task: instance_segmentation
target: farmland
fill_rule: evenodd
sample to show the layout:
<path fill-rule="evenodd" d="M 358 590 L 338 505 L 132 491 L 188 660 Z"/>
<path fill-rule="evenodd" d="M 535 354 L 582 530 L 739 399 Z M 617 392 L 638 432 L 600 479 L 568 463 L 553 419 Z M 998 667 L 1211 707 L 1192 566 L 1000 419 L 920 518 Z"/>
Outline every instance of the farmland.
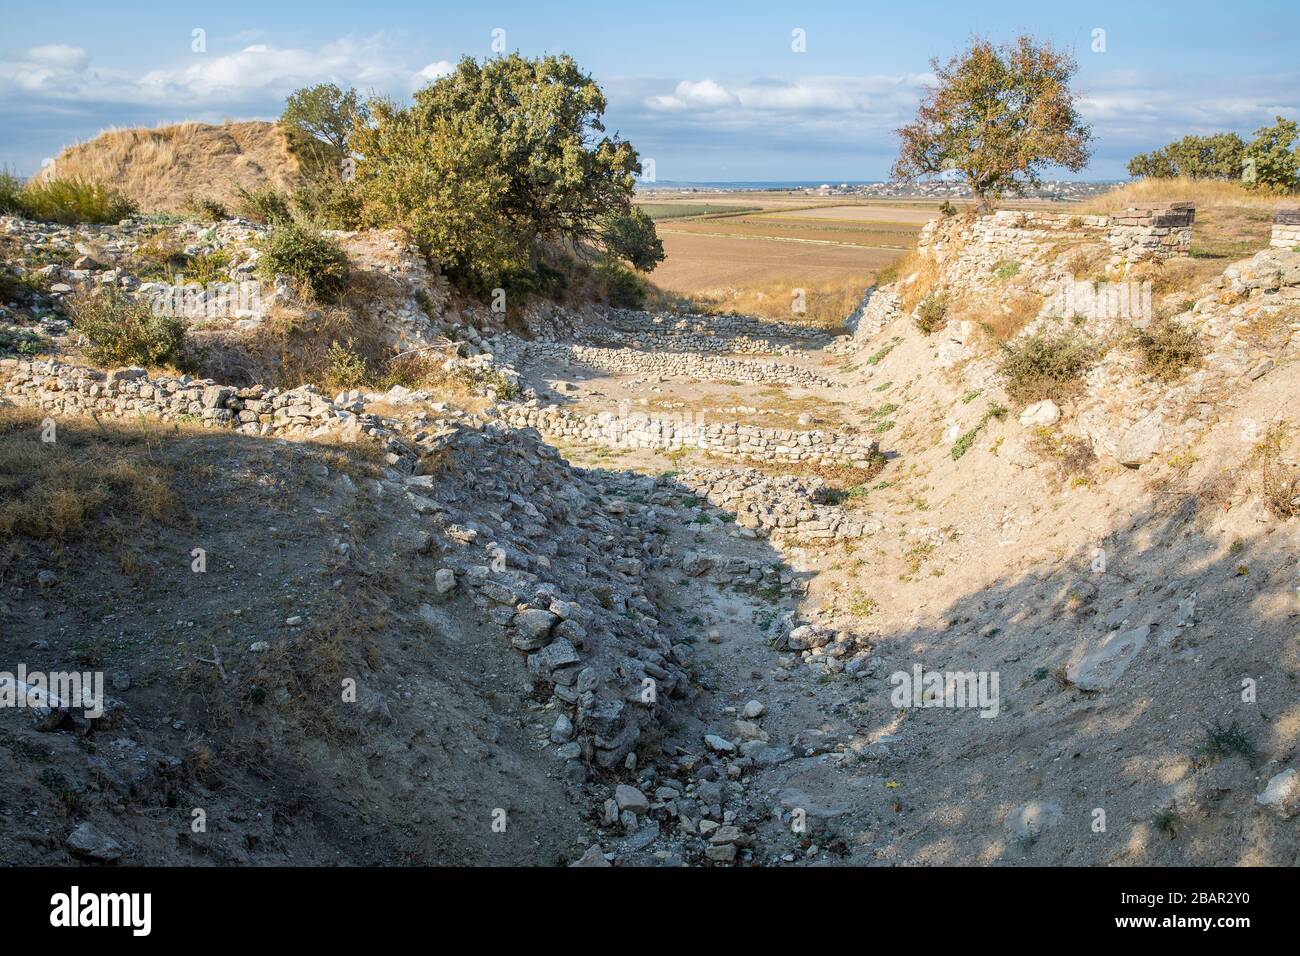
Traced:
<path fill-rule="evenodd" d="M 739 192 L 711 195 L 658 193 L 641 205 L 656 221 L 668 256 L 650 278 L 659 288 L 674 294 L 696 296 L 727 289 L 784 284 L 813 288 L 849 284 L 869 285 L 872 276 L 911 248 L 921 225 L 938 214 L 937 203 L 877 203 L 846 200 L 842 197 L 815 197 L 799 192 Z"/>

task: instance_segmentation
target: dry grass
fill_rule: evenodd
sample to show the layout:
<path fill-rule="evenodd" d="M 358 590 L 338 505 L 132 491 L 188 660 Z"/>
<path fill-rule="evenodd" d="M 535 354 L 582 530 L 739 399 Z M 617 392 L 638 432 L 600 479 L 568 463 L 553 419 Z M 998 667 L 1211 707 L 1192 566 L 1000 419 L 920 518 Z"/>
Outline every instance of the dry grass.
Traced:
<path fill-rule="evenodd" d="M 340 343 L 369 362 L 377 365 L 387 359 L 391 351 L 371 323 L 343 308 L 318 308 L 281 302 L 273 305 L 266 319 L 258 329 L 246 335 L 223 334 L 208 336 L 196 333 L 194 337 L 201 345 L 200 375 L 236 385 L 266 384 L 284 389 L 310 383 L 323 384 L 331 373 L 331 345 Z"/>
<path fill-rule="evenodd" d="M 978 327 L 995 343 L 1008 342 L 1037 317 L 1043 306 L 1043 299 L 1039 294 L 1017 288 L 1008 290 L 996 297 L 985 296 L 964 301 L 959 311 L 959 317 L 975 321 Z"/>
<path fill-rule="evenodd" d="M 300 164 L 278 124 L 265 122 L 242 122 L 217 125 L 187 122 L 153 128 L 110 129 L 90 141 L 65 148 L 39 177 L 74 177 L 111 184 L 147 212 L 180 212 L 196 198 L 213 201 L 234 209 L 238 204 L 240 187 L 254 189 L 270 185 L 289 190 L 298 183 Z"/>
<path fill-rule="evenodd" d="M 104 426 L 94 419 L 66 417 L 55 420 L 54 442 L 42 442 L 44 414 L 36 409 L 0 409 L 0 531 L 0 540 L 9 556 L 21 552 L 30 540 L 60 547 L 84 539 L 111 546 L 127 544 L 149 521 L 175 521 L 182 511 L 172 483 L 172 471 L 158 456 L 158 444 L 169 431 L 164 425 Z"/>
<path fill-rule="evenodd" d="M 1273 425 L 1252 451 L 1249 464 L 1258 469 L 1258 491 L 1267 509 L 1277 517 L 1283 520 L 1300 515 L 1300 469 L 1293 461 L 1288 462 L 1284 455 L 1289 439 L 1290 426 L 1284 422 Z"/>
<path fill-rule="evenodd" d="M 803 286 L 784 282 L 770 282 L 759 286 L 714 290 L 690 297 L 693 309 L 710 314 L 736 313 L 759 316 L 772 320 L 836 331 L 842 330 L 847 319 L 858 307 L 866 290 L 865 279 L 844 279 Z"/>
<path fill-rule="evenodd" d="M 903 313 L 910 313 L 925 299 L 929 296 L 939 278 L 940 271 L 938 261 L 929 254 L 913 251 L 899 259 L 875 278 L 878 284 L 897 282 Z"/>
<path fill-rule="evenodd" d="M 1081 215 L 1104 215 L 1128 208 L 1154 203 L 1177 201 L 1189 201 L 1195 204 L 1199 218 L 1203 209 L 1217 206 L 1250 207 L 1270 210 L 1283 203 L 1277 196 L 1269 196 L 1251 192 L 1238 182 L 1190 179 L 1186 176 L 1168 179 L 1140 179 L 1099 196 L 1076 208 Z"/>

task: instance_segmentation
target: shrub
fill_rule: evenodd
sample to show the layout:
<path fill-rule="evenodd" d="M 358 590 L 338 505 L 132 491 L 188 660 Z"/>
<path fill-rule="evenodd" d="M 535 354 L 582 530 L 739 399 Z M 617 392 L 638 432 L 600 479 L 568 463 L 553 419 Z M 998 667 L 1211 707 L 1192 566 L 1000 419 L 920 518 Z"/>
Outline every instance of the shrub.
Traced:
<path fill-rule="evenodd" d="M 1134 347 L 1141 353 L 1144 369 L 1158 380 L 1168 382 L 1176 380 L 1189 368 L 1199 363 L 1204 351 L 1194 331 L 1186 326 L 1171 319 L 1165 318 L 1156 321 L 1146 328 L 1134 329 L 1131 334 Z"/>
<path fill-rule="evenodd" d="M 325 384 L 329 389 L 339 391 L 360 388 L 372 379 L 372 370 L 364 357 L 352 349 L 353 342 L 349 341 L 346 347 L 334 340 L 327 351 L 327 369 L 325 375 Z"/>
<path fill-rule="evenodd" d="M 105 185 L 78 178 L 30 180 L 18 196 L 19 212 L 28 219 L 64 224 L 93 223 L 115 223 L 135 213 L 136 206 L 118 191 Z"/>
<path fill-rule="evenodd" d="M 327 303 L 337 301 L 347 286 L 348 268 L 346 255 L 338 247 L 321 236 L 317 231 L 295 223 L 284 223 L 274 228 L 264 244 L 258 266 L 263 277 L 272 282 L 277 275 L 285 275 L 311 290 L 313 296 L 319 301 Z"/>
<path fill-rule="evenodd" d="M 1076 389 L 1083 375 L 1096 359 L 1096 347 L 1073 330 L 1041 331 L 1001 345 L 1003 353 L 999 369 L 1008 395 L 1012 401 L 1022 405 L 1048 398 L 1064 398 Z"/>
<path fill-rule="evenodd" d="M 613 261 L 602 262 L 597 269 L 604 285 L 605 297 L 612 307 L 636 309 L 644 306 L 647 293 L 647 283 L 643 278 L 631 270 Z"/>
<path fill-rule="evenodd" d="M 450 276 L 469 291 L 492 288 L 503 276 L 528 266 L 539 243 L 594 246 L 619 255 L 632 254 L 646 269 L 661 257 L 652 240 L 654 225 L 642 218 L 624 222 L 631 213 L 636 174 L 642 170 L 635 148 L 621 138 L 605 134 L 602 118 L 607 101 L 596 83 L 569 56 L 544 56 L 533 60 L 514 54 L 479 61 L 463 58 L 453 73 L 417 91 L 409 109 L 382 102 L 371 103 L 373 123 L 353 129 L 349 146 L 360 155 L 353 184 L 363 200 L 368 225 L 407 227 L 417 242 L 444 263 Z M 610 238 L 622 246 L 618 251 L 605 244 Z"/>
<path fill-rule="evenodd" d="M 1001 280 L 1005 280 L 1013 277 L 1019 273 L 1021 269 L 1021 263 L 1016 260 L 1003 259 L 996 263 L 994 267 L 994 273 L 997 278 Z"/>
<path fill-rule="evenodd" d="M 307 180 L 294 192 L 291 202 L 300 219 L 322 229 L 355 230 L 362 226 L 362 203 L 359 195 L 353 187 L 331 174 L 323 174 Z"/>
<path fill-rule="evenodd" d="M 226 206 L 221 202 L 211 197 L 201 197 L 190 195 L 183 200 L 182 206 L 188 212 L 197 216 L 204 221 L 219 221 L 229 218 L 229 213 Z"/>
<path fill-rule="evenodd" d="M 918 327 L 924 334 L 929 335 L 943 327 L 946 323 L 946 319 L 948 308 L 948 301 L 946 295 L 931 293 L 916 307 L 915 320 Z"/>
<path fill-rule="evenodd" d="M 112 287 L 102 287 L 95 291 L 78 295 L 69 304 L 74 327 L 86 340 L 85 352 L 95 363 L 107 366 L 137 365 L 151 367 L 166 365 L 184 369 L 189 361 L 185 351 L 185 325 L 179 317 L 154 313 L 148 303 L 134 300 Z"/>
<path fill-rule="evenodd" d="M 253 221 L 273 225 L 288 222 L 291 218 L 289 197 L 286 193 L 270 185 L 251 188 L 239 187 L 237 193 L 239 201 L 238 210 L 240 215 Z"/>

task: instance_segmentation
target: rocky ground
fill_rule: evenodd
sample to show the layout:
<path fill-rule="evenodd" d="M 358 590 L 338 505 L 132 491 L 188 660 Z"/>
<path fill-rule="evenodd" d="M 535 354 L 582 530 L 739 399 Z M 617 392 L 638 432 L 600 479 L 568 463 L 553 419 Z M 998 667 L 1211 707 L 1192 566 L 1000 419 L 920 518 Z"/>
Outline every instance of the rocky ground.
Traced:
<path fill-rule="evenodd" d="M 8 220 L 49 289 L 9 316 L 54 338 L 56 358 L 16 355 L 0 364 L 14 437 L 51 415 L 88 434 L 146 418 L 160 430 L 135 439 L 176 479 L 185 520 L 151 521 L 129 539 L 138 567 L 104 546 L 21 541 L 3 564 L 4 658 L 50 669 L 83 660 L 112 674 L 114 708 L 97 721 L 62 713 L 0 712 L 0 854 L 15 862 L 451 862 L 608 865 L 1295 864 L 1300 858 L 1300 644 L 1294 439 L 1300 323 L 1300 253 L 1267 251 L 1176 297 L 1206 350 L 1201 366 L 1172 382 L 1152 380 L 1118 338 L 1071 399 L 1014 407 L 996 374 L 996 351 L 960 318 L 927 336 L 899 307 L 913 278 L 874 293 L 851 337 L 745 318 L 533 309 L 525 329 L 449 308 L 436 275 L 401 259 L 401 242 L 349 236 L 366 262 L 388 247 L 392 286 L 371 321 L 402 325 L 402 344 L 450 336 L 465 345 L 458 358 L 512 389 L 484 388 L 472 404 L 417 390 L 334 395 L 87 369 L 58 313 L 56 285 L 105 280 L 106 262 L 65 262 L 39 248 L 82 242 Z M 992 289 L 1006 256 L 966 245 L 945 268 L 952 292 Z M 1026 262 L 1044 297 L 1067 278 L 1061 250 Z M 189 566 L 194 546 L 211 556 L 203 576 Z"/>

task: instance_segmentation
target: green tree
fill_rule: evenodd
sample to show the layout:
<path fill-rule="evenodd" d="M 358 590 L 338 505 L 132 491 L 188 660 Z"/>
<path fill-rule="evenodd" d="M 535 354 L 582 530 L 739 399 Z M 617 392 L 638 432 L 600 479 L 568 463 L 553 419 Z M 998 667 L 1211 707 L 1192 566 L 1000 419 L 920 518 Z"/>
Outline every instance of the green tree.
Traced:
<path fill-rule="evenodd" d="M 1129 161 L 1128 168 L 1130 176 L 1150 178 L 1172 178 L 1178 176 L 1186 176 L 1197 179 L 1233 180 L 1242 176 L 1245 151 L 1245 142 L 1236 133 L 1220 133 L 1207 136 L 1190 135 L 1149 154 L 1139 154 Z"/>
<path fill-rule="evenodd" d="M 1275 125 L 1257 130 L 1254 139 L 1245 149 L 1245 169 L 1243 176 L 1249 188 L 1265 192 L 1286 193 L 1300 187 L 1300 151 L 1293 151 L 1291 145 L 1300 133 L 1296 122 L 1277 115 Z"/>
<path fill-rule="evenodd" d="M 372 103 L 373 124 L 357 132 L 351 146 L 360 154 L 355 183 L 370 225 L 403 225 L 463 283 L 482 287 L 534 266 L 543 243 L 603 249 L 649 266 L 663 256 L 645 237 L 646 223 L 626 226 L 620 220 L 631 215 L 635 176 L 641 169 L 636 150 L 619 136 L 607 136 L 601 120 L 607 103 L 599 86 L 566 55 L 526 59 L 516 54 L 480 62 L 464 58 L 453 73 L 416 92 L 413 105 L 404 109 L 387 102 Z"/>
<path fill-rule="evenodd" d="M 1023 35 L 1011 44 L 996 45 L 976 36 L 967 49 L 944 64 L 936 58 L 930 63 L 938 82 L 923 97 L 914 122 L 898 130 L 902 148 L 891 173 L 895 181 L 912 182 L 921 177 L 956 171 L 964 177 L 982 210 L 987 210 L 1004 193 L 1039 184 L 1041 170 L 1055 164 L 1077 172 L 1089 162 L 1090 128 L 1083 123 L 1076 107 L 1077 98 L 1068 85 L 1078 66 L 1070 55 Z"/>
<path fill-rule="evenodd" d="M 369 118 L 368 106 L 354 89 L 342 90 L 332 82 L 299 89 L 289 96 L 280 121 L 287 126 L 300 131 L 309 137 L 332 146 L 340 156 L 347 154 L 351 135 L 356 127 L 365 124 Z"/>
<path fill-rule="evenodd" d="M 638 270 L 651 271 L 665 256 L 662 240 L 658 236 L 653 219 L 639 207 L 633 207 L 629 213 L 616 216 L 609 220 L 603 232 L 603 242 L 608 252 L 625 260 Z"/>

